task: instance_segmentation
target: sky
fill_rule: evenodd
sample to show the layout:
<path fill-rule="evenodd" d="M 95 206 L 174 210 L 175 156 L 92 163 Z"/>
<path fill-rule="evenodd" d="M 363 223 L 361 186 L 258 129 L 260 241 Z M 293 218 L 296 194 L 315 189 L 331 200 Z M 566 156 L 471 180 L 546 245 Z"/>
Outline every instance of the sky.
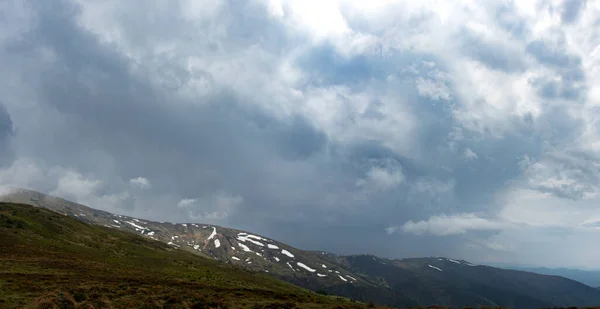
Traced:
<path fill-rule="evenodd" d="M 345 254 L 371 253 L 384 257 L 448 256 L 478 263 L 507 263 L 554 267 L 599 268 L 600 251 L 600 1 L 537 1 L 247 0 L 118 1 L 114 0 L 0 0 L 0 189 L 23 186 L 104 210 L 159 221 L 210 223 L 252 231 L 302 248 Z"/>

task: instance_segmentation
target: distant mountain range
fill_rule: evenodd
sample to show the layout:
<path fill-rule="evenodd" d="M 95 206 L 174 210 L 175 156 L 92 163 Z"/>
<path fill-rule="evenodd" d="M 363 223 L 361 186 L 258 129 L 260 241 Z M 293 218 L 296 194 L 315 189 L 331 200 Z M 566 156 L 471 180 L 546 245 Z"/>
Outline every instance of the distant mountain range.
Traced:
<path fill-rule="evenodd" d="M 505 265 L 500 268 L 506 268 L 510 269 L 526 271 L 549 275 L 560 276 L 575 280 L 583 283 L 592 287 L 600 287 L 600 271 L 587 270 L 564 268 L 557 268 L 535 267 L 530 267 L 515 265 Z"/>
<path fill-rule="evenodd" d="M 245 231 L 198 223 L 177 223 L 155 222 L 106 212 L 94 209 L 62 199 L 23 189 L 15 189 L 0 196 L 0 201 L 27 204 L 52 210 L 72 217 L 84 222 L 133 233 L 165 243 L 174 248 L 257 272 L 261 272 L 296 285 L 324 294 L 335 294 L 362 301 L 373 301 L 378 304 L 401 307 L 440 305 L 452 307 L 479 306 L 496 307 L 533 308 L 567 306 L 591 306 L 600 304 L 600 290 L 567 278 L 472 264 L 466 261 L 440 257 L 401 259 L 385 259 L 370 255 L 340 256 L 329 252 L 300 250 L 281 242 Z"/>

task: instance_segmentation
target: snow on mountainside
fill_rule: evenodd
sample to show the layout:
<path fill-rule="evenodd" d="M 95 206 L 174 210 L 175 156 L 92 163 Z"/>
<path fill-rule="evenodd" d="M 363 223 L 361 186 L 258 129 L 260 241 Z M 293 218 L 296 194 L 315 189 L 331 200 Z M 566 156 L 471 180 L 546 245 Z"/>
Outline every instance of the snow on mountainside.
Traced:
<path fill-rule="evenodd" d="M 24 189 L 12 189 L 0 193 L 0 202 L 23 203 L 52 210 L 88 223 L 131 232 L 165 243 L 176 249 L 180 249 L 257 272 L 263 272 L 291 283 L 314 290 L 326 292 L 360 300 L 400 307 L 425 306 L 441 304 L 451 307 L 479 306 L 526 307 L 589 306 L 600 304 L 600 291 L 575 281 L 560 277 L 539 275 L 533 273 L 501 269 L 471 264 L 467 261 L 436 257 L 401 259 L 384 259 L 369 255 L 342 256 L 326 252 L 300 250 L 267 237 L 225 227 L 196 223 L 179 223 L 157 222 L 115 214 L 94 209 L 59 198 Z"/>
<path fill-rule="evenodd" d="M 319 276 L 314 269 L 330 262 L 312 253 L 302 251 L 268 238 L 246 232 L 213 225 L 208 225 L 197 223 L 173 223 L 157 222 L 114 214 L 94 209 L 59 198 L 24 189 L 13 189 L 1 193 L 0 201 L 31 204 L 35 206 L 47 208 L 76 218 L 82 221 L 117 229 L 130 231 L 158 241 L 164 242 L 174 247 L 225 262 L 237 265 L 251 270 L 268 272 L 278 277 L 293 276 L 311 276 L 327 284 L 333 284 L 337 282 L 348 282 L 347 280 L 331 276 Z M 346 270 L 331 263 L 329 272 L 337 271 L 345 275 L 353 275 Z M 349 282 L 354 282 L 360 281 L 355 279 Z"/>

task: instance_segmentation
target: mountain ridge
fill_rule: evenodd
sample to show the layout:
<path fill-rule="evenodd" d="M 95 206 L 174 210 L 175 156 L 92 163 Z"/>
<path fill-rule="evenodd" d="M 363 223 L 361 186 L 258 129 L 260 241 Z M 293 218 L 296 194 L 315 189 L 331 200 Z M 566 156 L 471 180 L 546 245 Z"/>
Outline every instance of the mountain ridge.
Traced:
<path fill-rule="evenodd" d="M 275 308 L 298 308 L 315 309 L 319 308 L 352 309 L 367 308 L 366 304 L 339 297 L 321 295 L 258 272 L 254 272 L 173 248 L 166 244 L 129 232 L 86 223 L 50 210 L 25 204 L 0 202 L 0 298 L 0 308 L 196 308 L 260 309 Z"/>
<path fill-rule="evenodd" d="M 0 201 L 17 202 L 45 208 L 70 216 L 84 222 L 130 232 L 165 243 L 172 247 L 253 271 L 266 273 L 277 278 L 314 291 L 399 307 L 425 306 L 441 304 L 453 307 L 476 306 L 498 306 L 523 308 L 569 306 L 590 306 L 600 304 L 600 291 L 573 280 L 513 270 L 507 270 L 472 264 L 467 261 L 438 257 L 399 259 L 384 259 L 368 254 L 344 256 L 322 251 L 304 251 L 275 240 L 245 231 L 220 226 L 197 223 L 179 223 L 157 222 L 101 211 L 63 199 L 24 189 L 14 189 L 0 196 Z"/>

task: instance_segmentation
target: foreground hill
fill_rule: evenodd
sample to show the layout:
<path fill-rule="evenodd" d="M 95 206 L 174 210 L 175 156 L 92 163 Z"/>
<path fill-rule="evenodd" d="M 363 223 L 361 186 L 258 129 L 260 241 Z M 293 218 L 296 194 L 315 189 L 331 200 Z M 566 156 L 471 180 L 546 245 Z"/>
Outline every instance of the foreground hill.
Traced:
<path fill-rule="evenodd" d="M 137 234 L 146 238 L 163 242 L 173 249 L 177 249 L 264 274 L 319 292 L 344 296 L 365 302 L 372 301 L 382 304 L 398 307 L 427 306 L 439 304 L 452 307 L 479 306 L 530 308 L 572 306 L 591 306 L 600 304 L 600 291 L 575 281 L 561 277 L 541 275 L 529 272 L 508 270 L 477 265 L 447 258 L 383 259 L 371 255 L 341 256 L 325 252 L 303 251 L 269 238 L 243 231 L 198 223 L 161 223 L 104 212 L 58 198 L 31 191 L 18 189 L 1 196 L 0 200 L 29 204 L 50 209 L 77 219 L 81 221 Z"/>
<path fill-rule="evenodd" d="M 162 243 L 130 233 L 84 223 L 68 216 L 61 215 L 51 211 L 21 204 L 0 203 L 0 291 L 0 308 L 154 308 L 362 308 L 366 306 L 338 297 L 323 296 L 281 281 L 261 273 L 253 272 L 192 254 Z"/>

